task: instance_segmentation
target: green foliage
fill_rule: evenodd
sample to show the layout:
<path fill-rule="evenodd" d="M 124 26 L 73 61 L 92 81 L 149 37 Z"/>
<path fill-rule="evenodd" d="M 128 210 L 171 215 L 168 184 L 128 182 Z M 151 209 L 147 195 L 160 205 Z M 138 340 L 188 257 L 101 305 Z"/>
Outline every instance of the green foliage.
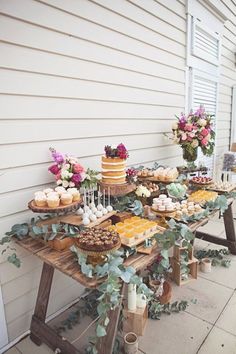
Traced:
<path fill-rule="evenodd" d="M 136 199 L 136 197 L 134 193 L 131 193 L 129 196 L 125 195 L 127 196 L 118 197 L 114 197 L 112 205 L 113 205 L 114 210 L 121 211 L 119 212 L 128 211 L 130 207 Z"/>
<path fill-rule="evenodd" d="M 99 172 L 88 168 L 86 172 L 86 177 L 84 181 L 82 182 L 81 183 L 81 188 L 91 189 L 96 187 L 99 180 L 98 176 L 99 174 Z"/>
<path fill-rule="evenodd" d="M 210 211 L 215 210 L 220 210 L 221 213 L 223 213 L 227 210 L 228 206 L 228 204 L 227 197 L 225 195 L 221 195 L 217 197 L 215 201 L 210 201 L 206 203 L 206 206 Z"/>
<path fill-rule="evenodd" d="M 178 313 L 182 311 L 185 311 L 188 305 L 189 305 L 188 302 L 183 300 L 179 302 L 177 301 L 171 304 L 169 303 L 162 305 L 157 299 L 153 298 L 152 301 L 149 302 L 148 309 L 148 314 L 151 319 L 154 319 L 159 320 L 162 314 L 166 314 L 169 315 L 172 313 Z"/>
<path fill-rule="evenodd" d="M 139 200 L 135 200 L 129 207 L 128 209 L 134 214 L 138 216 L 143 214 L 143 206 L 141 201 Z"/>
<path fill-rule="evenodd" d="M 7 259 L 9 263 L 11 263 L 17 267 L 18 269 L 21 265 L 21 262 L 16 253 L 11 254 L 10 257 L 9 255 Z"/>
<path fill-rule="evenodd" d="M 170 229 L 166 229 L 162 234 L 155 234 L 154 236 L 157 242 L 157 243 L 162 250 L 167 250 L 176 244 L 176 243 L 181 241 L 183 245 L 183 247 L 189 247 L 191 246 L 190 241 L 194 240 L 194 235 L 188 226 L 182 223 L 178 223 L 174 221 L 176 220 L 171 219 L 168 223 Z"/>
<path fill-rule="evenodd" d="M 217 250 L 218 249 L 199 250 L 195 253 L 196 258 L 200 260 L 204 258 L 211 258 L 212 260 L 212 266 L 222 266 L 228 268 L 229 268 L 231 264 L 231 260 L 223 256 L 226 256 L 230 254 L 231 253 L 227 250 L 229 249 L 223 249 L 224 248 Z"/>

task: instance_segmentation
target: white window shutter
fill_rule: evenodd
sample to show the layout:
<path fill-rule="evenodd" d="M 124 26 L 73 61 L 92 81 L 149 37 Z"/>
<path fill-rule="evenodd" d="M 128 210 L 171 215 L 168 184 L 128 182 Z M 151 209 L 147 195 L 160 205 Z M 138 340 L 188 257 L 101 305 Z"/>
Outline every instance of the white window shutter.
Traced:
<path fill-rule="evenodd" d="M 192 55 L 193 55 L 214 65 L 219 65 L 220 57 L 220 37 L 218 33 L 212 31 L 204 25 L 199 20 L 195 18 L 196 19 L 192 19 Z"/>
<path fill-rule="evenodd" d="M 217 78 L 213 79 L 214 78 L 208 78 L 204 73 L 196 71 L 197 70 L 192 70 L 192 108 L 195 112 L 201 104 L 205 107 L 206 112 L 214 115 L 214 127 L 216 120 L 217 105 L 218 85 Z M 213 156 L 209 157 L 204 155 L 199 150 L 198 161 L 202 163 L 212 171 L 213 170 L 214 162 Z"/>

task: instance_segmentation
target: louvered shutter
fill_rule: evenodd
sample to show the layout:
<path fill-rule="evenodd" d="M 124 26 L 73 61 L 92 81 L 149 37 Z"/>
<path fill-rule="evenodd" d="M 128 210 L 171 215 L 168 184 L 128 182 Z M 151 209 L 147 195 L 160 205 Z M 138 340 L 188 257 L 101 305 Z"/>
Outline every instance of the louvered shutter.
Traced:
<path fill-rule="evenodd" d="M 218 84 L 217 79 L 211 79 L 207 78 L 203 73 L 192 70 L 192 107 L 194 111 L 198 109 L 200 105 L 204 106 L 207 113 L 213 114 L 216 119 L 217 105 L 217 98 Z M 199 151 L 198 162 L 202 163 L 206 166 L 212 171 L 214 164 L 213 156 L 209 157 L 204 156 L 201 151 Z"/>
<path fill-rule="evenodd" d="M 193 55 L 201 59 L 211 63 L 215 65 L 219 65 L 220 55 L 220 37 L 218 33 L 212 31 L 201 23 L 198 19 L 192 19 L 192 55 Z"/>

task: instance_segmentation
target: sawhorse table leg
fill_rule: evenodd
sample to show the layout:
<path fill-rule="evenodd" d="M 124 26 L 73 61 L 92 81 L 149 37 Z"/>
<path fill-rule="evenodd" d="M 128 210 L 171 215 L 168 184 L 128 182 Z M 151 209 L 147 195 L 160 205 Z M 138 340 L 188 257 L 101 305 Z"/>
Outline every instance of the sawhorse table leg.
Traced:
<path fill-rule="evenodd" d="M 53 349 L 54 351 L 57 349 L 58 354 L 80 354 L 80 351 L 64 338 L 59 335 L 50 327 L 45 323 L 48 305 L 50 293 L 53 277 L 54 272 L 54 268 L 46 263 L 44 263 L 43 266 L 39 288 L 38 293 L 34 314 L 32 318 L 30 330 L 31 330 L 30 338 L 36 345 L 40 346 L 43 342 Z"/>

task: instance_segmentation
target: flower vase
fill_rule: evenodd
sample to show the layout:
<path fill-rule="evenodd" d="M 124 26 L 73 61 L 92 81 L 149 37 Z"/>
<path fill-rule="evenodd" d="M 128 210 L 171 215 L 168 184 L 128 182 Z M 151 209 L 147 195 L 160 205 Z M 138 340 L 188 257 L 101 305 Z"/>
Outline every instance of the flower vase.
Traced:
<path fill-rule="evenodd" d="M 187 167 L 191 169 L 192 168 L 196 168 L 196 166 L 194 162 L 196 161 L 198 153 L 198 147 L 194 148 L 190 145 L 186 145 L 188 146 L 182 146 L 183 152 L 183 158 L 186 162 L 187 163 Z"/>

